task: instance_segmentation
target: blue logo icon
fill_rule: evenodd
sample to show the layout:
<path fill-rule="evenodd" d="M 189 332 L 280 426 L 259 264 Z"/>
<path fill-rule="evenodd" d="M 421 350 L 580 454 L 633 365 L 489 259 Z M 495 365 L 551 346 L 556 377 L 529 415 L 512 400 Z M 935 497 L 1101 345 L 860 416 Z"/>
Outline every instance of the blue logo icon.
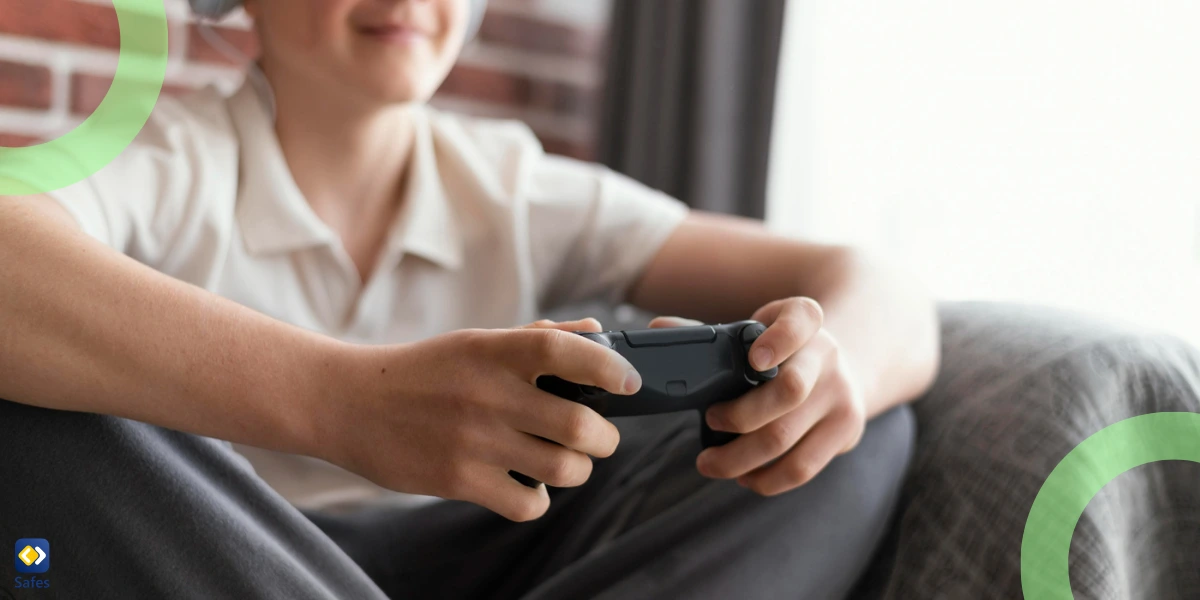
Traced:
<path fill-rule="evenodd" d="M 44 573 L 48 571 L 50 566 L 50 547 L 47 540 L 36 538 L 25 538 L 17 541 L 15 545 L 15 568 L 18 573 Z"/>

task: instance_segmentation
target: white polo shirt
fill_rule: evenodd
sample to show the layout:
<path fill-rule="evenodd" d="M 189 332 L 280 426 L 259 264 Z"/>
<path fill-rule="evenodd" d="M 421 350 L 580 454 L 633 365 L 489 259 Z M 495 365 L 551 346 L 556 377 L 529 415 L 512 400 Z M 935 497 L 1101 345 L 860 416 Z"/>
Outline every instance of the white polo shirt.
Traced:
<path fill-rule="evenodd" d="M 682 203 L 600 166 L 546 154 L 530 130 L 519 122 L 475 119 L 442 113 L 426 106 L 412 106 L 415 139 L 404 202 L 373 273 L 364 286 L 338 235 L 315 214 L 298 189 L 279 146 L 262 94 L 249 81 L 229 98 L 210 88 L 180 99 L 163 98 L 137 139 L 118 159 L 87 180 L 49 194 L 67 209 L 87 233 L 144 264 L 286 322 L 351 342 L 367 344 L 405 343 L 461 328 L 501 328 L 529 322 L 556 306 L 594 298 L 617 303 L 688 211 Z M 318 506 L 375 499 L 406 500 L 321 460 L 235 446 L 273 488 L 298 506 Z"/>

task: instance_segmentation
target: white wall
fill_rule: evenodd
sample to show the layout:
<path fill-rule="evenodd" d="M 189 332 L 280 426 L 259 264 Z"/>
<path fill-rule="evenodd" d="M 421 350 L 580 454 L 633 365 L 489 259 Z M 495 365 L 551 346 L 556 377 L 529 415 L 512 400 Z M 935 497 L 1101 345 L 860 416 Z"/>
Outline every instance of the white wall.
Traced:
<path fill-rule="evenodd" d="M 1139 1 L 1129 0 L 883 1 L 790 0 L 782 70 L 768 219 L 780 230 L 821 239 L 859 243 L 885 252 L 919 274 L 942 297 L 1016 299 L 1077 307 L 1170 329 L 1200 342 L 1200 2 L 1189 0 Z"/>

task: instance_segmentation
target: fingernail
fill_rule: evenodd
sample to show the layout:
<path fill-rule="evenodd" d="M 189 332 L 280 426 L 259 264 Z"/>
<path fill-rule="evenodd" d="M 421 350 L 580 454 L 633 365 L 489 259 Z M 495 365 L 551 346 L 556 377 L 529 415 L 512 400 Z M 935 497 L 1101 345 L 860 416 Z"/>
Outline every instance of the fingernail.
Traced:
<path fill-rule="evenodd" d="M 627 394 L 633 394 L 641 387 L 642 380 L 639 374 L 636 370 L 631 368 L 627 372 L 625 379 L 623 383 L 622 390 Z"/>
<path fill-rule="evenodd" d="M 676 326 L 677 317 L 669 316 L 660 316 L 652 319 L 653 327 L 669 327 Z"/>
<path fill-rule="evenodd" d="M 753 350 L 751 358 L 754 368 L 758 370 L 764 370 L 768 368 L 773 358 L 773 352 L 768 347 L 760 347 Z"/>

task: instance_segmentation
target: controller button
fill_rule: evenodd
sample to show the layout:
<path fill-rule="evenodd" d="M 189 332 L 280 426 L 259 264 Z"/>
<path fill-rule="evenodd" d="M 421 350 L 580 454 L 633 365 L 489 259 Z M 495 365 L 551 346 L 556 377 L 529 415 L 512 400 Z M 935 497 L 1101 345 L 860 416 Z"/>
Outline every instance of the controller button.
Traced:
<path fill-rule="evenodd" d="M 610 348 L 615 348 L 615 344 L 607 337 L 599 333 L 585 332 L 576 332 L 580 335 L 599 344 L 604 345 Z"/>
<path fill-rule="evenodd" d="M 713 343 L 716 339 L 717 333 L 714 327 L 708 325 L 627 331 L 623 332 L 630 347 L 664 346 L 692 343 Z"/>
<path fill-rule="evenodd" d="M 668 382 L 666 385 L 666 390 L 669 396 L 678 397 L 682 397 L 687 395 L 687 384 L 685 380 L 674 380 Z"/>
<path fill-rule="evenodd" d="M 778 367 L 773 367 L 767 371 L 759 372 L 748 366 L 747 366 L 744 374 L 747 381 L 752 384 L 756 385 L 770 380 L 776 377 L 778 373 Z"/>
<path fill-rule="evenodd" d="M 606 394 L 607 392 L 601 388 L 589 385 L 580 385 L 579 389 L 582 395 L 587 398 L 595 398 Z"/>

